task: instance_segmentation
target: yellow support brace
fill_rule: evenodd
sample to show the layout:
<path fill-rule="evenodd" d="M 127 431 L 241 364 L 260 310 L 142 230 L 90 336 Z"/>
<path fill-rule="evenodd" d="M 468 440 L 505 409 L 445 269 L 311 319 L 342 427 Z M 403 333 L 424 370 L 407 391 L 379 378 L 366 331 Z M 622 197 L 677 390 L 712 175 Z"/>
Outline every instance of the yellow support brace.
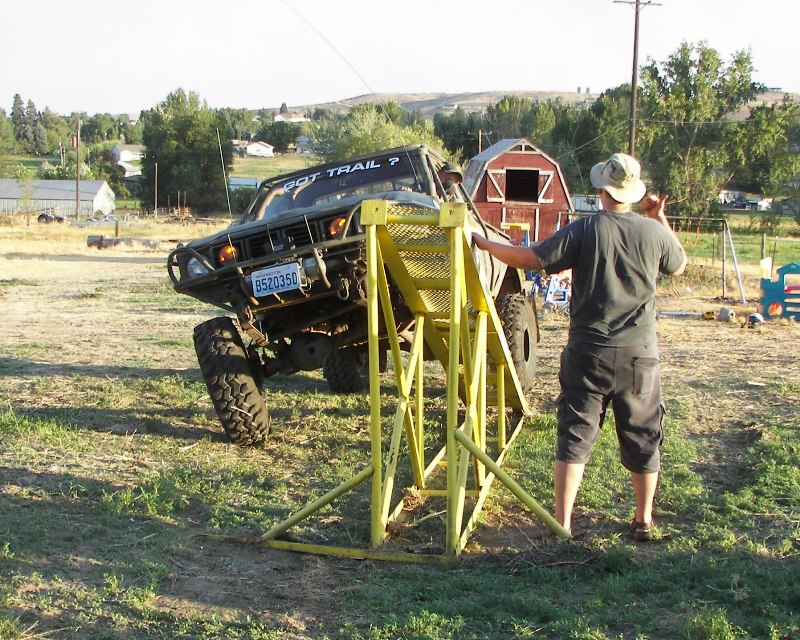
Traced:
<path fill-rule="evenodd" d="M 512 479 L 501 468 L 505 455 L 530 411 L 517 376 L 497 311 L 480 277 L 470 249 L 469 222 L 466 204 L 443 204 L 440 212 L 383 200 L 367 200 L 361 206 L 361 222 L 366 229 L 370 402 L 370 464 L 360 473 L 261 536 L 264 544 L 278 545 L 277 536 L 369 478 L 371 482 L 370 547 L 382 546 L 389 525 L 405 508 L 402 498 L 392 506 L 402 442 L 405 437 L 414 486 L 422 495 L 446 497 L 447 506 L 445 546 L 447 556 L 459 555 L 465 546 L 495 478 L 499 479 L 559 537 L 569 537 L 568 533 Z M 425 451 L 425 430 L 423 353 L 425 346 L 447 373 L 445 446 L 435 453 Z M 397 403 L 385 453 L 379 367 L 379 340 L 388 338 L 394 363 Z M 413 336 L 407 356 L 402 355 L 392 305 L 391 288 L 398 290 L 415 319 Z M 351 557 L 400 559 L 403 554 L 347 549 L 292 543 L 291 549 Z M 487 393 L 487 369 L 494 368 L 494 391 Z M 517 409 L 515 424 L 507 424 L 506 408 Z M 388 335 L 380 336 L 381 316 Z M 489 426 L 494 428 L 495 436 L 488 437 Z M 467 498 L 474 502 L 468 511 Z M 442 486 L 441 467 L 445 472 Z"/>

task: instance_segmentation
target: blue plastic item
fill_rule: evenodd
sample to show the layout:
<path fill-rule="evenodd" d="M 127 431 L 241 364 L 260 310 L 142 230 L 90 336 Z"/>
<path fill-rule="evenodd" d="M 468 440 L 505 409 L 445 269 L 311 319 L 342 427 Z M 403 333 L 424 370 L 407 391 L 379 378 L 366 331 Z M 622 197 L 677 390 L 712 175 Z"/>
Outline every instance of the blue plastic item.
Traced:
<path fill-rule="evenodd" d="M 786 281 L 786 275 L 796 275 L 800 278 L 800 264 L 793 262 L 777 269 L 778 280 L 773 280 L 765 278 L 761 278 L 761 295 L 759 309 L 765 319 L 782 318 L 793 318 L 800 321 L 800 279 L 788 285 Z"/>

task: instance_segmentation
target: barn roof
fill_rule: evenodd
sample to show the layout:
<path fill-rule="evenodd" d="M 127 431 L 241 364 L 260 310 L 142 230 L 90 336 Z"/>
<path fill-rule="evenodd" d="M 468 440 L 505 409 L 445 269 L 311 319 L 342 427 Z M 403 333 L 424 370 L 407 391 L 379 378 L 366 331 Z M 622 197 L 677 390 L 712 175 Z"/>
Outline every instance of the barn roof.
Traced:
<path fill-rule="evenodd" d="M 471 197 L 475 197 L 475 192 L 489 164 L 497 158 L 508 152 L 526 152 L 538 154 L 554 165 L 560 179 L 566 191 L 566 185 L 558 162 L 525 138 L 511 138 L 501 140 L 481 152 L 469 160 L 464 177 L 464 185 Z"/>
<path fill-rule="evenodd" d="M 32 180 L 22 181 L 15 179 L 0 179 L 0 199 L 19 199 L 28 198 L 32 200 L 75 200 L 76 183 L 74 180 Z M 82 198 L 95 197 L 107 183 L 103 180 L 81 180 L 80 185 L 80 191 Z"/>

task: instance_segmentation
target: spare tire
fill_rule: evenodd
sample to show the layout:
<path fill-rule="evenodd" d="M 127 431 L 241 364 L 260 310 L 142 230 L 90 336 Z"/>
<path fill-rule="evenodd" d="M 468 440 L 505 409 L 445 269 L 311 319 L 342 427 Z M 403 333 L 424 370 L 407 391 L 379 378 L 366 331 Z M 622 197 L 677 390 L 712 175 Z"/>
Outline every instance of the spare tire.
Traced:
<path fill-rule="evenodd" d="M 242 446 L 259 444 L 267 438 L 271 426 L 267 407 L 258 385 L 240 334 L 233 320 L 228 317 L 218 317 L 197 325 L 194 330 L 194 343 L 201 372 L 217 414 L 227 435 L 233 443 Z"/>
<path fill-rule="evenodd" d="M 497 305 L 498 314 L 501 320 L 514 366 L 523 391 L 527 393 L 534 387 L 537 355 L 538 327 L 534 310 L 527 296 L 523 294 L 504 294 L 499 299 Z"/>

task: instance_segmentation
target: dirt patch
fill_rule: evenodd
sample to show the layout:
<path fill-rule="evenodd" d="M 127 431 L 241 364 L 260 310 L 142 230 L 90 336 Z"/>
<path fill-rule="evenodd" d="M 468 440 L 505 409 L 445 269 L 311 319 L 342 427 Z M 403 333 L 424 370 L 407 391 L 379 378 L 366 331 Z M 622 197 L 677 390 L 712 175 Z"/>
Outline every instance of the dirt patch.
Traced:
<path fill-rule="evenodd" d="M 227 541 L 219 541 L 198 537 L 194 547 L 180 550 L 172 560 L 173 569 L 162 589 L 163 594 L 157 598 L 158 606 L 175 612 L 183 616 L 200 606 L 215 612 L 221 619 L 228 619 L 243 613 L 265 620 L 282 624 L 301 632 L 317 622 L 325 619 L 348 582 L 346 576 L 356 570 L 352 563 L 311 555 L 294 553 Z"/>

